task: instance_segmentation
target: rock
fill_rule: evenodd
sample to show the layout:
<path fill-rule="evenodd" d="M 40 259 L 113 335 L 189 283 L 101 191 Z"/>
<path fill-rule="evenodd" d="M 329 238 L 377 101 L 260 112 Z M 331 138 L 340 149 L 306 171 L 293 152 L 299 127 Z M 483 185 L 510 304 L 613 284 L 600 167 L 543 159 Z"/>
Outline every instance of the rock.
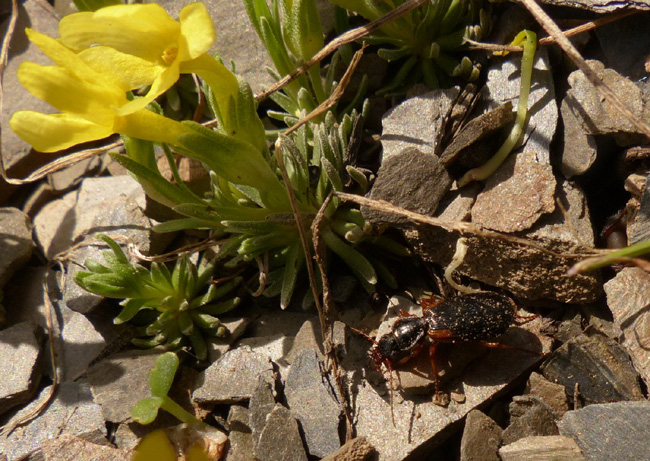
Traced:
<path fill-rule="evenodd" d="M 579 410 L 567 412 L 558 424 L 561 434 L 575 439 L 587 459 L 595 461 L 616 460 L 643 460 L 648 459 L 648 441 L 650 437 L 650 404 L 646 400 L 636 402 L 622 402 L 590 405 Z"/>
<path fill-rule="evenodd" d="M 494 421 L 479 410 L 472 410 L 467 415 L 465 422 L 465 426 L 461 440 L 460 457 L 460 461 L 472 461 L 476 460 L 489 461 L 499 461 L 497 453 L 498 448 L 501 444 L 501 439 L 502 429 Z"/>
<path fill-rule="evenodd" d="M 400 152 L 384 158 L 369 197 L 375 200 L 384 200 L 396 206 L 425 215 L 433 215 L 439 203 L 451 187 L 452 179 L 449 173 L 436 156 L 424 153 L 417 148 L 408 148 Z M 367 208 L 362 208 L 364 217 L 373 222 L 394 224 L 408 222 L 407 218 Z"/>
<path fill-rule="evenodd" d="M 512 401 L 509 407 L 510 411 L 510 424 L 503 432 L 503 443 L 507 445 L 527 436 L 538 436 L 557 435 L 558 431 L 553 410 L 540 399 L 531 395 L 525 396 L 514 396 Z"/>
<path fill-rule="evenodd" d="M 647 53 L 645 51 L 650 48 L 650 34 L 646 26 L 648 18 L 647 14 L 637 14 L 614 21 L 594 30 L 594 34 L 598 40 L 606 59 L 607 66 L 633 81 L 638 81 L 647 75 L 646 66 Z M 630 46 L 633 42 L 634 46 Z"/>
<path fill-rule="evenodd" d="M 574 114 L 570 109 L 566 101 L 562 101 L 560 111 L 564 127 L 563 136 L 563 146 L 560 169 L 562 173 L 567 179 L 584 174 L 595 162 L 597 155 L 597 146 L 594 136 L 587 133 L 579 119 Z"/>
<path fill-rule="evenodd" d="M 639 133 L 637 128 L 624 116 L 617 111 L 607 102 L 602 100 L 600 94 L 587 79 L 581 71 L 575 71 L 569 75 L 568 80 L 571 87 L 568 91 L 565 100 L 568 106 L 573 113 L 581 122 L 587 133 L 594 135 L 613 134 L 620 145 L 633 145 L 640 136 L 631 136 Z M 623 77 L 614 70 L 609 68 L 605 68 L 604 64 L 595 60 L 589 60 L 588 63 L 605 84 L 611 88 L 615 88 L 618 96 L 632 113 L 641 119 L 647 118 L 642 90 L 630 80 Z"/>
<path fill-rule="evenodd" d="M 92 401 L 92 396 L 88 385 L 76 382 L 62 384 L 55 395 L 53 401 L 35 418 L 11 432 L 0 435 L 0 452 L 7 456 L 7 460 L 18 460 L 30 453 L 37 453 L 43 443 L 51 439 L 69 434 L 81 437 L 86 441 L 102 445 L 107 443 L 106 438 L 107 433 L 106 424 L 99 406 Z M 11 427 L 14 422 L 29 414 L 42 404 L 51 390 L 51 386 L 42 390 L 37 398 L 26 407 L 21 410 L 7 422 L 7 427 Z"/>
<path fill-rule="evenodd" d="M 597 273 L 582 274 L 574 277 L 567 276 L 568 269 L 583 258 L 579 256 L 571 257 L 559 255 L 582 250 L 583 245 L 593 246 L 594 236 L 585 197 L 581 190 L 571 183 L 563 181 L 558 189 L 558 198 L 567 211 L 569 224 L 558 207 L 553 213 L 543 215 L 530 230 L 517 235 L 532 240 L 531 246 L 489 237 L 465 236 L 468 250 L 463 262 L 457 269 L 457 273 L 493 286 L 501 287 L 513 293 L 517 298 L 531 300 L 547 298 L 567 303 L 583 303 L 595 301 L 602 295 L 602 287 Z M 405 234 L 419 256 L 425 260 L 447 266 L 450 262 L 455 251 L 458 234 L 431 226 L 420 226 L 409 229 Z"/>
<path fill-rule="evenodd" d="M 279 461 L 292 460 L 299 461 L 308 459 L 300 435 L 298 424 L 295 419 L 287 408 L 278 403 L 269 415 L 266 426 L 260 436 L 258 444 L 255 451 L 255 457 L 261 461 Z"/>
<path fill-rule="evenodd" d="M 288 406 L 293 414 L 298 420 L 304 433 L 308 453 L 313 456 L 324 457 L 338 449 L 340 445 L 338 429 L 341 412 L 341 407 L 330 392 L 334 384 L 327 380 L 328 375 L 324 371 L 315 350 L 303 350 L 297 357 L 290 368 L 285 385 L 285 394 Z"/>
<path fill-rule="evenodd" d="M 439 153 L 442 127 L 460 93 L 458 87 L 445 90 L 436 90 L 411 98 L 396 106 L 384 115 L 382 122 L 383 127 L 381 140 L 383 148 L 383 162 L 394 155 L 399 154 L 408 148 L 416 148 L 424 154 L 433 155 Z"/>
<path fill-rule="evenodd" d="M 211 55 L 218 54 L 229 69 L 231 60 L 236 66 L 236 73 L 246 80 L 251 86 L 255 93 L 262 91 L 275 82 L 266 70 L 266 67 L 274 68 L 272 62 L 249 20 L 242 2 L 235 0 L 207 0 L 203 2 L 209 11 L 217 33 L 217 38 L 215 44 L 209 52 Z M 162 6 L 175 18 L 183 7 L 194 2 L 194 0 L 159 0 L 155 1 Z"/>
<path fill-rule="evenodd" d="M 643 241 L 650 240 L 650 182 L 647 182 L 647 177 L 643 188 L 643 192 L 640 198 L 638 210 L 636 212 L 630 220 L 626 229 L 629 245 L 637 244 Z"/>
<path fill-rule="evenodd" d="M 230 408 L 227 421 L 229 430 L 229 446 L 226 458 L 227 461 L 248 461 L 253 450 L 253 443 L 251 429 L 249 426 L 249 411 L 246 407 L 238 405 L 232 405 Z"/>
<path fill-rule="evenodd" d="M 350 400 L 354 403 L 357 435 L 366 437 L 369 443 L 375 447 L 378 460 L 403 459 L 410 455 L 415 458 L 445 440 L 445 430 L 463 419 L 467 413 L 508 387 L 511 382 L 540 360 L 539 356 L 518 350 L 488 349 L 485 355 L 464 369 L 460 376 L 443 386 L 442 390 L 461 388 L 465 397 L 463 402 L 451 401 L 446 409 L 432 402 L 432 394 L 401 396 L 399 383 L 394 382 L 393 403 L 394 425 L 391 416 L 391 396 L 388 383 L 376 372 L 367 354 L 371 346 L 365 338 L 352 333 L 348 338 L 348 353 L 342 359 L 340 365 L 347 374 L 347 383 Z M 520 328 L 513 328 L 499 341 L 525 348 L 538 347 L 547 351 L 551 344 L 548 339 Z M 530 322 L 523 327 L 534 329 L 538 322 Z M 376 374 L 381 381 L 378 386 L 372 382 Z M 399 368 L 409 368 L 410 361 Z M 449 354 L 453 358 L 453 345 Z M 421 354 L 426 356 L 426 350 Z"/>
<path fill-rule="evenodd" d="M 539 398 L 554 411 L 556 417 L 561 417 L 568 409 L 568 402 L 565 387 L 561 385 L 549 381 L 540 374 L 534 371 L 531 375 L 527 384 L 527 392 L 530 394 Z"/>
<path fill-rule="evenodd" d="M 313 317 L 304 323 L 296 335 L 291 349 L 286 359 L 289 364 L 292 364 L 301 353 L 306 350 L 316 351 L 316 352 L 320 361 L 324 358 L 323 351 L 323 342 L 318 317 Z"/>
<path fill-rule="evenodd" d="M 192 395 L 194 401 L 201 404 L 224 403 L 236 403 L 249 400 L 258 384 L 258 379 L 261 375 L 270 383 L 274 382 L 272 362 L 269 357 L 253 350 L 249 347 L 243 346 L 229 351 L 199 375 L 196 387 Z"/>
<path fill-rule="evenodd" d="M 88 369 L 87 374 L 92 390 L 94 401 L 101 405 L 105 420 L 112 422 L 122 423 L 131 421 L 131 410 L 138 401 L 151 396 L 149 388 L 149 373 L 155 366 L 155 361 L 162 352 L 160 349 L 151 349 L 147 350 L 132 350 L 112 355 L 100 361 Z"/>
<path fill-rule="evenodd" d="M 580 398 L 587 404 L 627 400 L 640 400 L 644 398 L 637 381 L 638 376 L 625 353 L 617 343 L 590 326 L 581 334 L 570 340 L 554 352 L 541 368 L 543 376 L 550 381 L 564 385 L 568 395 L 573 395 L 575 384 L 579 385 Z"/>
<path fill-rule="evenodd" d="M 0 240 L 0 254 L 2 254 L 2 258 L 0 258 L 0 290 L 11 277 L 11 276 L 27 262 L 31 256 L 33 248 L 31 223 L 29 217 L 17 208 L 4 207 L 0 209 L 0 221 L 2 224 L 2 237 Z"/>
<path fill-rule="evenodd" d="M 536 161 L 534 153 L 528 152 L 509 157 L 494 174 L 485 181 L 485 189 L 477 196 L 476 201 L 472 209 L 472 222 L 489 229 L 506 233 L 519 232 L 530 228 L 544 214 L 553 212 L 555 208 L 555 203 L 554 199 L 556 183 L 551 166 Z M 495 208 L 495 202 L 500 205 Z"/>
<path fill-rule="evenodd" d="M 552 436 L 533 436 L 522 438 L 510 444 L 500 448 L 498 452 L 502 461 L 584 461 L 586 460 L 579 447 L 573 439 L 569 437 L 556 435 Z"/>
<path fill-rule="evenodd" d="M 207 338 L 206 342 L 208 350 L 208 360 L 211 364 L 223 356 L 230 348 L 232 344 L 240 338 L 253 320 L 252 318 L 244 317 L 240 317 L 232 318 L 225 317 L 220 318 L 221 324 L 228 330 L 228 334 L 225 338 L 213 337 Z"/>
<path fill-rule="evenodd" d="M 643 10 L 649 10 L 650 7 L 645 0 L 634 0 L 626 1 L 625 5 L 622 5 L 618 0 L 606 0 L 604 1 L 598 0 L 544 0 L 541 3 L 552 5 L 583 9 L 599 13 L 608 13 L 620 10 L 624 8 Z"/>
<path fill-rule="evenodd" d="M 346 443 L 336 451 L 325 457 L 322 461 L 364 461 L 375 451 L 373 446 L 369 443 L 365 437 L 355 437 Z"/>
<path fill-rule="evenodd" d="M 250 429 L 251 433 L 251 443 L 254 448 L 256 446 L 263 430 L 266 425 L 268 415 L 272 412 L 275 407 L 276 402 L 275 397 L 275 392 L 272 385 L 264 377 L 260 377 L 256 388 L 251 396 L 249 404 L 249 417 L 246 422 Z"/>
<path fill-rule="evenodd" d="M 7 319 L 9 324 L 16 324 L 22 322 L 30 322 L 39 326 L 45 330 L 47 327 L 46 315 L 47 315 L 44 287 L 43 285 L 46 277 L 51 277 L 48 282 L 49 286 L 56 286 L 55 279 L 58 273 L 43 267 L 26 267 L 17 272 L 9 282 L 11 290 L 5 290 L 3 303 L 6 308 L 7 314 Z M 56 315 L 52 315 L 55 331 L 58 335 L 58 320 Z"/>
<path fill-rule="evenodd" d="M 0 331 L 0 367 L 4 377 L 0 381 L 0 415 L 11 408 L 27 402 L 36 394 L 41 375 L 41 369 L 39 365 L 42 339 L 36 326 L 32 323 L 24 322 Z"/>
<path fill-rule="evenodd" d="M 115 448 L 109 445 L 100 445 L 93 443 L 71 434 L 64 434 L 62 436 L 49 440 L 43 444 L 41 451 L 44 461 L 74 461 L 81 460 L 106 461 L 127 461 L 131 460 L 133 455 L 130 450 L 123 450 Z"/>
<path fill-rule="evenodd" d="M 310 313 L 301 313 L 295 312 L 283 311 L 270 314 L 266 313 L 261 315 L 251 326 L 246 338 L 239 340 L 236 344 L 237 347 L 248 347 L 259 353 L 267 355 L 279 368 L 283 375 L 287 370 L 289 365 L 288 358 L 294 342 L 295 337 L 300 329 L 306 321 L 314 316 Z"/>
<path fill-rule="evenodd" d="M 479 141 L 498 133 L 501 129 L 515 120 L 515 116 L 511 100 L 492 110 L 490 110 L 472 119 L 464 126 L 460 130 L 453 138 L 445 148 L 440 157 L 441 162 L 445 165 L 449 165 L 457 159 L 461 153 Z"/>
<path fill-rule="evenodd" d="M 650 274 L 639 268 L 625 268 L 604 285 L 608 305 L 614 317 L 614 323 L 621 332 L 619 340 L 621 345 L 630 355 L 635 368 L 647 385 L 650 384 L 650 357 L 648 353 L 647 346 L 650 341 L 650 313 L 648 309 L 648 301 L 650 297 Z"/>
<path fill-rule="evenodd" d="M 555 100 L 554 84 L 546 48 L 538 48 L 535 61 L 530 92 L 528 102 L 529 119 L 522 140 L 523 146 L 516 152 L 534 152 L 538 163 L 550 164 L 550 144 L 556 131 L 558 118 L 558 109 Z M 488 72 L 486 85 L 489 91 L 490 107 L 495 108 L 510 100 L 516 106 L 520 92 L 520 80 L 521 54 L 511 54 L 502 61 L 491 66 Z"/>

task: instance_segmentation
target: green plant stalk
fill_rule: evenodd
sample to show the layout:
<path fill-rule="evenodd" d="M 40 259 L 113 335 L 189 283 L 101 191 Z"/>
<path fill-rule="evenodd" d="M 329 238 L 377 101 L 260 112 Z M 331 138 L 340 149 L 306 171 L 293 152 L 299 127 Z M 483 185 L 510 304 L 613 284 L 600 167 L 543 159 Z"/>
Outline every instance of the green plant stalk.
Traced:
<path fill-rule="evenodd" d="M 568 275 L 576 275 L 580 273 L 592 270 L 610 265 L 624 258 L 634 258 L 645 254 L 650 253 L 650 240 L 648 240 L 626 247 L 622 249 L 613 251 L 602 256 L 588 258 L 576 264 L 569 269 Z"/>
<path fill-rule="evenodd" d="M 160 408 L 171 414 L 178 419 L 184 423 L 189 424 L 205 425 L 206 423 L 198 419 L 193 415 L 187 411 L 167 396 L 161 397 L 162 401 Z"/>
<path fill-rule="evenodd" d="M 537 39 L 536 34 L 531 31 L 525 30 L 520 32 L 512 43 L 512 45 L 518 45 L 523 42 L 523 52 L 521 68 L 521 84 L 516 116 L 515 123 L 507 139 L 497 152 L 490 160 L 480 167 L 469 170 L 458 182 L 458 186 L 462 187 L 472 181 L 485 179 L 495 172 L 498 167 L 500 166 L 520 140 L 523 133 L 527 118 L 528 112 L 527 107 L 535 55 Z"/>

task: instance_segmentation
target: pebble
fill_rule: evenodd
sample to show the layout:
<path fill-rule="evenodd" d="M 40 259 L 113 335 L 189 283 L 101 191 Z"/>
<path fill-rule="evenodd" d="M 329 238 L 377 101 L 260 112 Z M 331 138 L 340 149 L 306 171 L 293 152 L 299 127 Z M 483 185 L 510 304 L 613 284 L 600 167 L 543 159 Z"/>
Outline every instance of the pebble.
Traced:
<path fill-rule="evenodd" d="M 501 461 L 587 461 L 576 442 L 572 438 L 556 435 L 549 436 L 531 436 L 522 438 L 510 444 L 501 447 L 498 451 Z"/>
<path fill-rule="evenodd" d="M 31 256 L 34 245 L 32 241 L 32 228 L 30 220 L 28 216 L 17 208 L 3 207 L 0 210 L 0 219 L 2 227 L 2 239 L 0 239 L 0 254 L 2 254 L 2 258 L 0 258 L 0 289 L 11 277 L 11 276 L 27 262 Z"/>
<path fill-rule="evenodd" d="M 538 397 L 547 405 L 552 409 L 557 417 L 561 417 L 568 409 L 568 400 L 564 386 L 547 380 L 544 376 L 536 372 L 533 372 L 530 377 L 527 384 L 527 392 L 531 395 Z"/>
<path fill-rule="evenodd" d="M 500 461 L 497 452 L 498 448 L 501 444 L 503 430 L 494 421 L 479 410 L 472 410 L 467 415 L 465 421 L 465 425 L 462 436 L 460 450 L 460 461 Z"/>
<path fill-rule="evenodd" d="M 261 461 L 284 461 L 288 460 L 297 461 L 305 461 L 308 459 L 305 450 L 297 421 L 287 408 L 278 403 L 270 413 L 265 427 L 260 436 L 255 452 L 255 458 Z"/>
<path fill-rule="evenodd" d="M 557 435 L 558 431 L 553 410 L 540 399 L 532 395 L 514 396 L 513 400 L 509 406 L 510 416 L 510 424 L 502 433 L 503 443 L 507 445 L 527 436 L 538 436 Z"/>

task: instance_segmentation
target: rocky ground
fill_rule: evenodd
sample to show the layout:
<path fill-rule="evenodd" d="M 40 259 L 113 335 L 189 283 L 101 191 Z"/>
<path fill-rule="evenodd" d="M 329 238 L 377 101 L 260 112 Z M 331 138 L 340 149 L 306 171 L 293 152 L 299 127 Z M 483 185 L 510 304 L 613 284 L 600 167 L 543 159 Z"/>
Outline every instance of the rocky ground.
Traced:
<path fill-rule="evenodd" d="M 375 336 L 387 331 L 400 309 L 422 315 L 413 301 L 436 285 L 431 280 L 451 263 L 460 234 L 443 227 L 414 223 L 387 211 L 364 210 L 370 219 L 394 222 L 417 253 L 420 262 L 393 268 L 401 274 L 402 290 L 368 298 L 352 277 L 342 272 L 332 278 L 333 295 L 341 317 L 333 326 L 346 399 L 351 409 L 355 438 L 345 444 L 340 392 L 328 372 L 316 312 L 280 308 L 276 299 L 250 299 L 224 319 L 230 336 L 210 342 L 208 362 L 200 363 L 189 352 L 180 353 L 182 365 L 170 394 L 177 402 L 228 434 L 227 460 L 362 459 L 562 460 L 649 459 L 650 407 L 646 397 L 650 380 L 650 274 L 641 267 L 615 267 L 570 277 L 566 273 L 590 248 L 641 242 L 650 236 L 650 193 L 646 181 L 650 166 L 648 140 L 604 102 L 583 76 L 553 47 L 539 48 L 530 99 L 531 115 L 523 147 L 483 184 L 458 190 L 444 164 L 459 155 L 488 155 L 498 147 L 491 135 L 513 119 L 502 105 L 519 97 L 517 53 L 485 63 L 486 82 L 472 113 L 478 116 L 450 141 L 443 136 L 453 109 L 462 108 L 472 87 L 431 92 L 414 89 L 409 98 L 377 112 L 375 123 L 384 155 L 370 197 L 450 223 L 468 220 L 482 229 L 512 237 L 495 239 L 491 233 L 465 233 L 466 255 L 456 270 L 463 282 L 506 291 L 517 301 L 522 315 L 536 314 L 535 319 L 511 328 L 499 341 L 520 349 L 487 349 L 474 344 L 441 345 L 436 355 L 447 406 L 434 404 L 432 371 L 426 351 L 397 370 L 392 386 L 367 357 L 372 344 L 348 326 Z M 148 375 L 161 351 L 136 349 L 129 345 L 134 327 L 112 324 L 119 307 L 78 288 L 71 278 L 87 259 L 101 260 L 99 246 L 87 244 L 97 232 L 123 236 L 146 254 L 156 254 L 199 238 L 154 233 L 143 190 L 125 171 L 98 157 L 37 182 L 18 186 L 0 183 L 0 278 L 6 315 L 0 335 L 0 422 L 0 459 L 129 459 L 138 439 L 153 428 L 173 426 L 178 421 L 163 412 L 151 427 L 134 423 L 130 412 L 136 401 L 149 396 Z M 649 121 L 650 13 L 641 12 L 573 39 L 603 80 L 617 91 L 635 115 Z M 10 177 L 23 177 L 52 157 L 33 153 L 7 128 L 10 114 L 20 109 L 46 110 L 20 87 L 14 74 L 20 62 L 45 60 L 26 40 L 22 30 L 26 25 L 53 36 L 65 3 L 51 9 L 43 1 L 24 0 L 3 80 L 2 154 Z M 218 48 L 224 60 L 236 59 L 238 69 L 258 92 L 272 82 L 261 69 L 267 61 L 238 0 L 206 1 L 219 30 Z M 581 9 L 558 6 L 549 10 L 564 28 L 611 12 L 621 4 L 581 4 Z M 536 25 L 520 5 L 502 6 L 493 42 L 504 43 L 509 32 Z M 371 55 L 358 72 L 381 72 Z M 50 398 L 50 403 L 19 427 L 12 426 Z M 52 348 L 57 360 L 58 389 L 53 393 Z M 159 0 L 174 13 L 189 2 Z M 7 1 L 0 6 L 0 20 L 9 16 Z M 650 10 L 646 1 L 629 5 Z"/>

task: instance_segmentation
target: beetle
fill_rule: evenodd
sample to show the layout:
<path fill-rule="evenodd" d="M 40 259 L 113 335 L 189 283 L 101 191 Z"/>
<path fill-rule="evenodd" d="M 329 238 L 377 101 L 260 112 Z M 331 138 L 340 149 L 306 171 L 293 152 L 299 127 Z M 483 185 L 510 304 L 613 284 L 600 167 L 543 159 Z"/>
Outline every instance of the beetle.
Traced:
<path fill-rule="evenodd" d="M 424 298 L 420 302 L 424 310 L 421 317 L 401 311 L 390 332 L 386 333 L 377 340 L 364 336 L 374 343 L 370 355 L 377 369 L 381 370 L 382 365 L 388 370 L 390 385 L 392 391 L 392 370 L 395 365 L 403 364 L 418 354 L 429 339 L 429 354 L 433 371 L 435 390 L 435 402 L 439 402 L 440 388 L 438 371 L 435 359 L 436 348 L 441 343 L 453 343 L 468 342 L 494 348 L 520 349 L 493 341 L 507 331 L 518 318 L 528 321 L 538 316 L 524 317 L 517 317 L 517 307 L 513 300 L 502 294 L 491 292 L 477 292 L 439 300 L 432 298 Z M 392 412 L 392 392 L 391 393 L 391 414 Z"/>

